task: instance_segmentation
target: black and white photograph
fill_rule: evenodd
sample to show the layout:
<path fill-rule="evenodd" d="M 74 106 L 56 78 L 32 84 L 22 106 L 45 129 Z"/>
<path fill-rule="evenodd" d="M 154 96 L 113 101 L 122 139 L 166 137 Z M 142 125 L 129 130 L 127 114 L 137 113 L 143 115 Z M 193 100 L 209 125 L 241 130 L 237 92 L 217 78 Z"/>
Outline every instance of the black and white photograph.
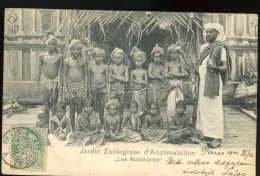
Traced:
<path fill-rule="evenodd" d="M 257 127 L 258 40 L 258 15 L 242 13 L 213 13 L 191 12 L 90 10 L 54 9 L 6 8 L 4 18 L 2 136 L 2 174 L 33 175 L 148 175 L 194 175 L 209 176 L 213 175 L 232 176 L 255 176 L 255 170 Z"/>

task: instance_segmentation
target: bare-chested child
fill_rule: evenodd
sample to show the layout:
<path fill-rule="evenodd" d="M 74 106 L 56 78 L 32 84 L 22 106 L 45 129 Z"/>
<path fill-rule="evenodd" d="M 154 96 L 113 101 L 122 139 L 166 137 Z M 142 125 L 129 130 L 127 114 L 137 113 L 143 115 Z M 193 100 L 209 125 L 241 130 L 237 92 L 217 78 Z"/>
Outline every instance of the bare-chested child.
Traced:
<path fill-rule="evenodd" d="M 93 54 L 95 62 L 94 64 L 90 64 L 88 67 L 88 76 L 90 84 L 89 83 L 90 89 L 89 87 L 90 93 L 90 94 L 94 103 L 94 108 L 95 112 L 99 112 L 100 116 L 101 123 L 103 124 L 104 110 L 105 101 L 106 91 L 106 87 L 108 75 L 108 69 L 107 65 L 104 64 L 105 55 L 105 51 L 102 49 L 95 48 L 93 51 Z"/>
<path fill-rule="evenodd" d="M 83 56 L 86 54 L 82 53 L 81 52 L 81 42 L 78 40 L 73 39 L 70 44 L 70 49 L 72 56 L 68 58 L 64 61 L 64 86 L 66 99 L 68 99 L 70 108 L 70 120 L 73 132 L 75 129 L 75 111 L 77 111 L 77 115 L 78 115 L 82 112 L 83 106 L 83 101 L 86 97 L 88 92 L 87 91 L 87 64 L 86 60 Z"/>
<path fill-rule="evenodd" d="M 148 91 L 149 103 L 152 102 L 157 102 L 159 105 L 160 107 L 161 103 L 161 91 L 163 87 L 162 86 L 162 82 L 164 79 L 164 65 L 162 65 L 162 60 L 164 56 L 164 50 L 156 44 L 151 53 L 151 55 L 153 62 L 149 64 L 148 71 L 149 84 L 151 89 Z"/>
<path fill-rule="evenodd" d="M 186 108 L 186 103 L 182 100 L 181 100 L 176 103 L 176 111 L 177 113 L 173 116 L 171 118 L 171 122 L 169 126 L 169 131 L 170 131 L 167 138 L 167 142 L 169 143 L 176 144 L 189 143 L 198 144 L 198 141 L 191 139 L 194 137 L 198 136 L 199 138 L 203 137 L 203 133 L 193 128 L 191 128 L 193 124 L 191 121 L 192 121 L 192 118 L 191 118 L 185 114 Z"/>
<path fill-rule="evenodd" d="M 37 75 L 36 80 L 36 86 L 35 90 L 36 94 L 39 94 L 39 83 L 41 79 L 42 85 L 42 93 L 43 97 L 44 109 L 46 111 L 47 121 L 49 124 L 49 111 L 51 110 L 52 114 L 55 114 L 54 110 L 57 102 L 58 100 L 58 94 L 62 95 L 61 94 L 62 90 L 61 92 L 62 85 L 59 85 L 59 81 L 61 84 L 61 78 L 60 67 L 62 60 L 62 55 L 58 53 L 58 50 L 56 46 L 57 42 L 56 38 L 52 35 L 49 35 L 48 38 L 45 43 L 47 47 L 48 52 L 39 55 L 39 59 Z"/>
<path fill-rule="evenodd" d="M 131 71 L 131 80 L 132 96 L 132 100 L 136 101 L 138 104 L 138 113 L 142 112 L 146 112 L 146 88 L 148 80 L 147 75 L 147 70 L 144 70 L 142 67 L 146 59 L 146 54 L 135 47 L 133 47 L 133 48 L 130 54 L 131 54 L 135 63 L 136 68 L 135 69 Z"/>
<path fill-rule="evenodd" d="M 179 57 L 180 47 L 174 44 L 173 44 L 169 46 L 168 49 L 167 53 L 168 61 L 165 65 L 165 76 L 169 81 L 170 85 L 173 86 L 173 90 L 169 93 L 167 103 L 167 115 L 169 123 L 170 121 L 170 117 L 175 115 L 174 114 L 176 113 L 175 109 L 176 105 L 176 102 L 180 100 L 183 100 L 183 95 L 180 89 L 181 87 L 181 83 L 182 79 L 186 76 L 187 73 L 186 73 L 184 65 L 180 62 Z"/>
<path fill-rule="evenodd" d="M 111 54 L 112 63 L 109 67 L 108 82 L 110 83 L 109 98 L 110 99 L 114 99 L 114 98 L 118 99 L 119 103 L 119 107 L 120 123 L 122 123 L 123 114 L 124 100 L 125 91 L 124 90 L 124 84 L 128 82 L 129 80 L 128 72 L 128 68 L 126 65 L 126 56 L 123 50 L 118 48 L 115 48 Z"/>
<path fill-rule="evenodd" d="M 158 103 L 154 102 L 151 102 L 149 105 L 149 112 L 145 117 L 143 129 L 141 129 L 141 134 L 144 140 L 147 140 L 155 142 L 161 141 L 165 139 L 166 139 L 167 130 L 163 130 L 163 120 L 160 114 L 159 106 Z"/>
<path fill-rule="evenodd" d="M 110 139 L 115 141 L 116 140 L 120 140 L 124 139 L 125 136 L 126 135 L 119 132 L 120 130 L 120 116 L 118 115 L 119 101 L 116 99 L 111 99 L 113 100 L 109 100 L 106 104 L 106 109 L 108 110 L 108 114 L 104 117 L 104 124 L 105 138 Z"/>

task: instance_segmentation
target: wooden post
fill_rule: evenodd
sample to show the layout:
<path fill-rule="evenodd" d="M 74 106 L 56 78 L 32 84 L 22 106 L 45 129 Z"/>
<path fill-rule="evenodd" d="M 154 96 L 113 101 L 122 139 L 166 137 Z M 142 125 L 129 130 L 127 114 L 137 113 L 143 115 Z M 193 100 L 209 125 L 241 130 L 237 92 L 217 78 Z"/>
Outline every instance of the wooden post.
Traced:
<path fill-rule="evenodd" d="M 197 50 L 196 55 L 196 60 L 197 58 L 196 63 L 197 64 L 198 64 L 198 60 L 200 56 L 200 52 L 201 42 L 201 32 L 199 27 L 197 25 L 196 27 L 196 52 Z M 195 66 L 198 67 L 198 65 Z"/>
<path fill-rule="evenodd" d="M 250 65 L 249 70 L 255 70 L 256 68 L 257 62 L 255 60 L 255 54 L 254 50 L 249 50 L 249 57 Z"/>
<path fill-rule="evenodd" d="M 229 15 L 227 14 L 225 14 L 225 36 L 228 36 L 229 34 L 229 27 L 228 26 L 229 22 L 228 18 L 229 20 Z"/>
<path fill-rule="evenodd" d="M 231 17 L 231 31 L 230 35 L 232 36 L 236 36 L 235 31 L 235 14 L 232 14 Z"/>
<path fill-rule="evenodd" d="M 245 75 L 248 70 L 248 57 L 249 59 L 248 55 L 249 55 L 247 51 L 248 50 L 243 50 L 243 77 Z"/>
<path fill-rule="evenodd" d="M 243 16 L 243 36 L 249 36 L 248 31 L 248 16 L 249 15 L 245 14 Z"/>
<path fill-rule="evenodd" d="M 38 66 L 38 58 L 39 52 L 37 55 L 37 50 L 39 49 L 35 48 L 31 48 L 30 51 L 30 56 L 31 72 L 31 81 L 36 81 L 36 78 Z"/>
<path fill-rule="evenodd" d="M 19 22 L 18 34 L 23 34 L 24 33 L 23 28 L 23 9 L 19 9 L 19 14 L 18 17 L 19 15 L 18 19 L 19 21 L 18 24 Z"/>
<path fill-rule="evenodd" d="M 36 27 L 36 9 L 33 9 L 32 12 L 32 21 L 33 19 L 32 24 L 32 33 L 35 34 L 36 32 L 35 25 Z"/>
<path fill-rule="evenodd" d="M 239 67 L 237 73 L 237 77 L 240 78 L 243 74 L 243 58 L 242 56 L 238 57 L 239 65 Z M 233 69 L 233 68 L 232 67 L 232 69 Z"/>
<path fill-rule="evenodd" d="M 230 49 L 229 52 L 230 56 L 232 60 L 231 65 L 232 65 L 231 80 L 235 80 L 236 78 L 236 70 L 237 72 L 236 65 L 236 55 L 235 50 Z"/>

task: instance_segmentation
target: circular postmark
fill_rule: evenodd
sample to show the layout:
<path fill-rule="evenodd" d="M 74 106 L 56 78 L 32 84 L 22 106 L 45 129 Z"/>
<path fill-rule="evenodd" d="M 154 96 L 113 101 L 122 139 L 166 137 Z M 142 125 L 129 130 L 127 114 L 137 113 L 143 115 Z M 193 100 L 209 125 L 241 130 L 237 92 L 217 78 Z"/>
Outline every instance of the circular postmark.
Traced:
<path fill-rule="evenodd" d="M 7 131 L 2 138 L 2 160 L 12 168 L 21 169 L 27 168 L 33 165 L 38 159 L 40 142 L 39 139 L 35 133 L 31 130 L 27 128 L 23 127 L 18 127 Z"/>

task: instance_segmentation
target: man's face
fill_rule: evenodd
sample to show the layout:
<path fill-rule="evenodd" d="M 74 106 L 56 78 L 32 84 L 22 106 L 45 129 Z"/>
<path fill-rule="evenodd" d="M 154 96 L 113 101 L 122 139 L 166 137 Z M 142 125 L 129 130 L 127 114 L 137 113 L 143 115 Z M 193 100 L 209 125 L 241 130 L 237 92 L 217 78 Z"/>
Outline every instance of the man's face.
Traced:
<path fill-rule="evenodd" d="M 137 110 L 137 107 L 135 103 L 131 103 L 130 105 L 130 109 L 129 110 L 131 114 L 136 114 Z"/>
<path fill-rule="evenodd" d="M 178 56 L 178 54 L 179 54 L 177 50 L 171 50 L 170 52 L 170 56 L 171 60 L 175 60 L 173 61 L 177 60 Z"/>
<path fill-rule="evenodd" d="M 153 115 L 156 115 L 158 111 L 158 109 L 156 105 L 152 104 L 150 109 L 150 113 Z"/>
<path fill-rule="evenodd" d="M 210 30 L 206 30 L 206 41 L 209 42 L 214 42 L 218 36 L 219 33 L 215 30 L 213 29 L 208 29 Z"/>
<path fill-rule="evenodd" d="M 101 53 L 96 53 L 94 58 L 96 63 L 97 64 L 98 64 L 102 63 L 103 57 Z"/>
<path fill-rule="evenodd" d="M 81 52 L 81 49 L 79 48 L 73 48 L 72 50 L 71 48 L 71 53 L 74 58 L 78 58 Z"/>
<path fill-rule="evenodd" d="M 54 52 L 56 48 L 56 43 L 54 42 L 50 42 L 47 44 L 47 48 L 48 52 Z"/>
<path fill-rule="evenodd" d="M 112 116 L 116 115 L 117 110 L 116 105 L 112 105 L 114 104 L 110 105 L 108 110 L 110 115 Z"/>
<path fill-rule="evenodd" d="M 122 54 L 115 54 L 114 59 L 115 64 L 119 65 L 120 64 L 122 63 L 122 58 L 123 58 Z"/>
<path fill-rule="evenodd" d="M 159 63 L 161 59 L 160 54 L 159 53 L 155 53 L 154 55 L 154 59 L 153 57 L 155 63 Z"/>
<path fill-rule="evenodd" d="M 138 68 L 142 66 L 142 58 L 141 57 L 137 57 L 135 60 L 135 64 L 137 68 L 138 66 Z"/>

